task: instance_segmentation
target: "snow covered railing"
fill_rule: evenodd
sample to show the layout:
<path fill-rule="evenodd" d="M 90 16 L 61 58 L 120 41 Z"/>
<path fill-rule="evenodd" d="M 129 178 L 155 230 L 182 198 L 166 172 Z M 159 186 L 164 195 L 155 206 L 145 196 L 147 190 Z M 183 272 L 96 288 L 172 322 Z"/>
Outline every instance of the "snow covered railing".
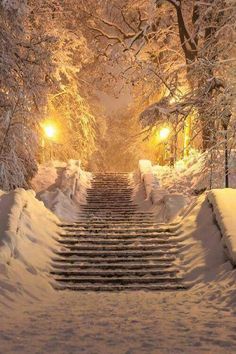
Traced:
<path fill-rule="evenodd" d="M 213 208 L 213 211 L 222 234 L 222 239 L 225 247 L 227 248 L 229 256 L 233 264 L 236 265 L 236 204 L 236 189 L 227 188 L 229 189 L 215 189 L 211 190 L 208 194 L 208 199 Z"/>
<path fill-rule="evenodd" d="M 60 187 L 64 194 L 68 196 L 71 200 L 75 196 L 78 189 L 80 177 L 81 166 L 81 162 L 76 160 L 69 160 L 65 170 L 62 175 L 61 185 Z"/>
<path fill-rule="evenodd" d="M 140 160 L 139 163 L 139 169 L 141 181 L 144 185 L 145 190 L 146 194 L 146 199 L 151 201 L 152 204 L 155 204 L 157 200 L 156 197 L 156 190 L 160 190 L 160 185 L 157 178 L 156 177 L 153 172 L 152 165 L 151 161 L 147 160 Z"/>

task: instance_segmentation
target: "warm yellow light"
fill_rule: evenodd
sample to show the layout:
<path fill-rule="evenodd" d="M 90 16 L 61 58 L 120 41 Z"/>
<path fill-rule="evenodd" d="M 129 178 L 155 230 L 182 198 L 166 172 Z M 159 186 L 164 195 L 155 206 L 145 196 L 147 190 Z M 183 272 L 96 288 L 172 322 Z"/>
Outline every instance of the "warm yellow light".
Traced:
<path fill-rule="evenodd" d="M 53 139 L 52 140 L 56 138 L 58 131 L 57 127 L 54 122 L 46 122 L 42 125 L 45 136 L 49 139 Z"/>
<path fill-rule="evenodd" d="M 159 133 L 160 139 L 162 140 L 166 140 L 169 136 L 171 131 L 170 128 L 166 127 L 165 127 L 161 129 Z"/>

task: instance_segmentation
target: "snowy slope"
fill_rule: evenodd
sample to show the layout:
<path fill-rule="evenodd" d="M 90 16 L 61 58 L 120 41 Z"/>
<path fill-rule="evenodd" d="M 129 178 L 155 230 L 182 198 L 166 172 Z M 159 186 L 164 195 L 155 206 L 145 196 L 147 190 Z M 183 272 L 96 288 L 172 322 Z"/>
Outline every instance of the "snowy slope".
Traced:
<path fill-rule="evenodd" d="M 228 254 L 233 264 L 236 265 L 236 189 L 228 188 L 230 189 L 216 189 L 209 192 L 208 198 L 213 207 L 214 213 L 218 224 L 221 230 L 223 238 L 222 240 L 224 245 L 228 252 Z"/>
<path fill-rule="evenodd" d="M 34 191 L 26 191 L 22 189 L 18 189 L 9 193 L 1 193 L 0 200 L 0 267 L 1 271 L 0 284 L 0 303 L 8 303 L 8 306 L 13 306 L 16 300 L 40 298 L 46 292 L 51 290 L 49 275 L 50 262 L 52 255 L 52 251 L 55 246 L 55 239 L 58 233 L 58 218 L 47 209 L 46 209 L 42 202 L 36 200 Z"/>
<path fill-rule="evenodd" d="M 157 213 L 158 221 L 169 222 L 178 216 L 182 216 L 186 207 L 194 202 L 198 195 L 209 189 L 211 185 L 217 188 L 223 188 L 224 184 L 223 167 L 222 163 L 220 169 L 211 171 L 209 164 L 209 157 L 207 152 L 202 154 L 194 150 L 189 157 L 178 161 L 174 166 L 167 166 L 153 165 L 149 160 L 141 160 L 139 166 L 139 172 L 146 194 L 146 198 L 152 205 L 151 210 Z M 230 186 L 236 189 L 236 155 L 232 153 L 230 160 Z"/>

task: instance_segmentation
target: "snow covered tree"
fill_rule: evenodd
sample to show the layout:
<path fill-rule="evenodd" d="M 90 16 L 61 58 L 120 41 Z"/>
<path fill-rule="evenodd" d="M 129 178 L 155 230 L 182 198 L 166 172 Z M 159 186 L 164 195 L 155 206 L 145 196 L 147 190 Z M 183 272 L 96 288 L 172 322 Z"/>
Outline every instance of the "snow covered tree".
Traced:
<path fill-rule="evenodd" d="M 1 1 L 0 8 L 0 41 L 1 45 L 0 62 L 0 73 L 1 77 L 0 86 L 0 188 L 7 190 L 20 186 L 27 187 L 29 179 L 33 176 L 37 168 L 35 160 L 35 156 L 37 147 L 37 133 L 40 116 L 40 108 L 46 104 L 45 95 L 52 83 L 50 78 L 53 66 L 50 47 L 53 45 L 54 39 L 42 32 L 35 31 L 30 27 L 27 16 L 27 12 L 28 8 L 25 1 Z"/>

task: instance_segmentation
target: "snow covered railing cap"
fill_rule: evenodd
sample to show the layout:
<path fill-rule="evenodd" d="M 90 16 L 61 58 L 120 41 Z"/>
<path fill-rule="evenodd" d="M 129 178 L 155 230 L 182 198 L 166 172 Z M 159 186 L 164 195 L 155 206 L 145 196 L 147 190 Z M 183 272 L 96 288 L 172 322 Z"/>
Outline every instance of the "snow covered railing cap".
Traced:
<path fill-rule="evenodd" d="M 139 160 L 139 170 L 141 174 L 142 176 L 142 174 L 152 172 L 152 162 L 149 160 Z"/>

